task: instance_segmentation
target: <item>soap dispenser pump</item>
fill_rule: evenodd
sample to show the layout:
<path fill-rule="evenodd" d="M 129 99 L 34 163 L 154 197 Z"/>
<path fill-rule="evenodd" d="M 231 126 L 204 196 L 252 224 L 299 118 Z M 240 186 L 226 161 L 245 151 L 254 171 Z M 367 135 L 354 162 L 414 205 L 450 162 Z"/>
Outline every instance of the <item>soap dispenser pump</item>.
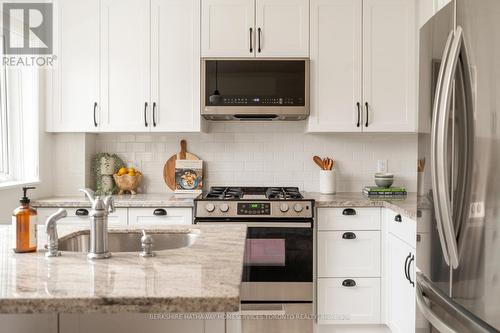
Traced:
<path fill-rule="evenodd" d="M 30 201 L 27 195 L 27 191 L 36 188 L 34 187 L 23 187 L 23 196 L 20 200 L 21 205 L 13 211 L 12 220 L 12 226 L 14 238 L 14 246 L 13 250 L 17 253 L 33 252 L 37 250 L 37 211 L 29 205 Z"/>

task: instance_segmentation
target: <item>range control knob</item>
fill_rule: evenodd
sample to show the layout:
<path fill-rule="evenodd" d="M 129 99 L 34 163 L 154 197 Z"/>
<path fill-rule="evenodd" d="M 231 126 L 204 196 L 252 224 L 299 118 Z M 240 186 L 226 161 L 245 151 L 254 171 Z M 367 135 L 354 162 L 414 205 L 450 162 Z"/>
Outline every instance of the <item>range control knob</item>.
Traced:
<path fill-rule="evenodd" d="M 213 212 L 215 209 L 215 205 L 211 203 L 209 203 L 205 205 L 205 209 L 209 212 Z"/>
<path fill-rule="evenodd" d="M 302 211 L 303 210 L 303 206 L 300 204 L 295 204 L 294 207 L 294 211 L 298 213 Z"/>
<path fill-rule="evenodd" d="M 226 213 L 224 212 L 228 212 L 229 208 L 228 204 L 222 203 L 219 207 L 220 211 Z"/>
<path fill-rule="evenodd" d="M 284 213 L 288 211 L 289 209 L 289 208 L 288 204 L 284 203 L 283 202 L 280 206 L 280 211 Z"/>

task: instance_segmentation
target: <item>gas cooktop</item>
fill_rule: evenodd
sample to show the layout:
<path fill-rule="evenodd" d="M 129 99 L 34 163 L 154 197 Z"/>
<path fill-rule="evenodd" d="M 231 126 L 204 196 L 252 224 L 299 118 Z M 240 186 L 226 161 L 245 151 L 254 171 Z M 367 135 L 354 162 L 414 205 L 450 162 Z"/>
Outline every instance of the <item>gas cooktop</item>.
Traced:
<path fill-rule="evenodd" d="M 297 187 L 211 187 L 209 191 L 203 195 L 203 199 L 218 200 L 245 200 L 249 199 L 270 200 L 297 200 L 304 199 Z"/>

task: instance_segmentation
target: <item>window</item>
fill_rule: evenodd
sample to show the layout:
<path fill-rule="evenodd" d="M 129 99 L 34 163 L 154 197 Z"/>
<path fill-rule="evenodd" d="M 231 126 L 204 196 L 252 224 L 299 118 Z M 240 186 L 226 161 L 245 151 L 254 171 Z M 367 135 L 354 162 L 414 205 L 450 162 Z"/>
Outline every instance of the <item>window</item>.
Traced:
<path fill-rule="evenodd" d="M 39 121 L 38 112 L 39 108 L 38 73 L 39 69 L 35 67 L 19 67 L 0 68 L 0 183 L 0 187 L 9 183 L 25 183 L 38 181 L 38 163 Z"/>

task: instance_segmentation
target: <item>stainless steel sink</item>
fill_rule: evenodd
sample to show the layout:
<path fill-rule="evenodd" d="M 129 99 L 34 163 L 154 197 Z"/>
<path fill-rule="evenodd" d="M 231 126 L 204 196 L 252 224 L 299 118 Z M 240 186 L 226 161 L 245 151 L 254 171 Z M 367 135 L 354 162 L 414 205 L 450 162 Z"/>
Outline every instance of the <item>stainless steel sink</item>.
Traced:
<path fill-rule="evenodd" d="M 147 232 L 153 239 L 153 251 L 157 251 L 187 247 L 191 246 L 197 239 L 198 234 L 192 230 L 185 232 Z M 142 231 L 115 232 L 111 231 L 108 233 L 109 237 L 109 252 L 138 252 L 142 251 L 141 244 Z M 75 234 L 66 236 L 59 239 L 59 251 L 84 252 L 89 252 L 90 236 L 89 231 L 83 231 Z"/>

